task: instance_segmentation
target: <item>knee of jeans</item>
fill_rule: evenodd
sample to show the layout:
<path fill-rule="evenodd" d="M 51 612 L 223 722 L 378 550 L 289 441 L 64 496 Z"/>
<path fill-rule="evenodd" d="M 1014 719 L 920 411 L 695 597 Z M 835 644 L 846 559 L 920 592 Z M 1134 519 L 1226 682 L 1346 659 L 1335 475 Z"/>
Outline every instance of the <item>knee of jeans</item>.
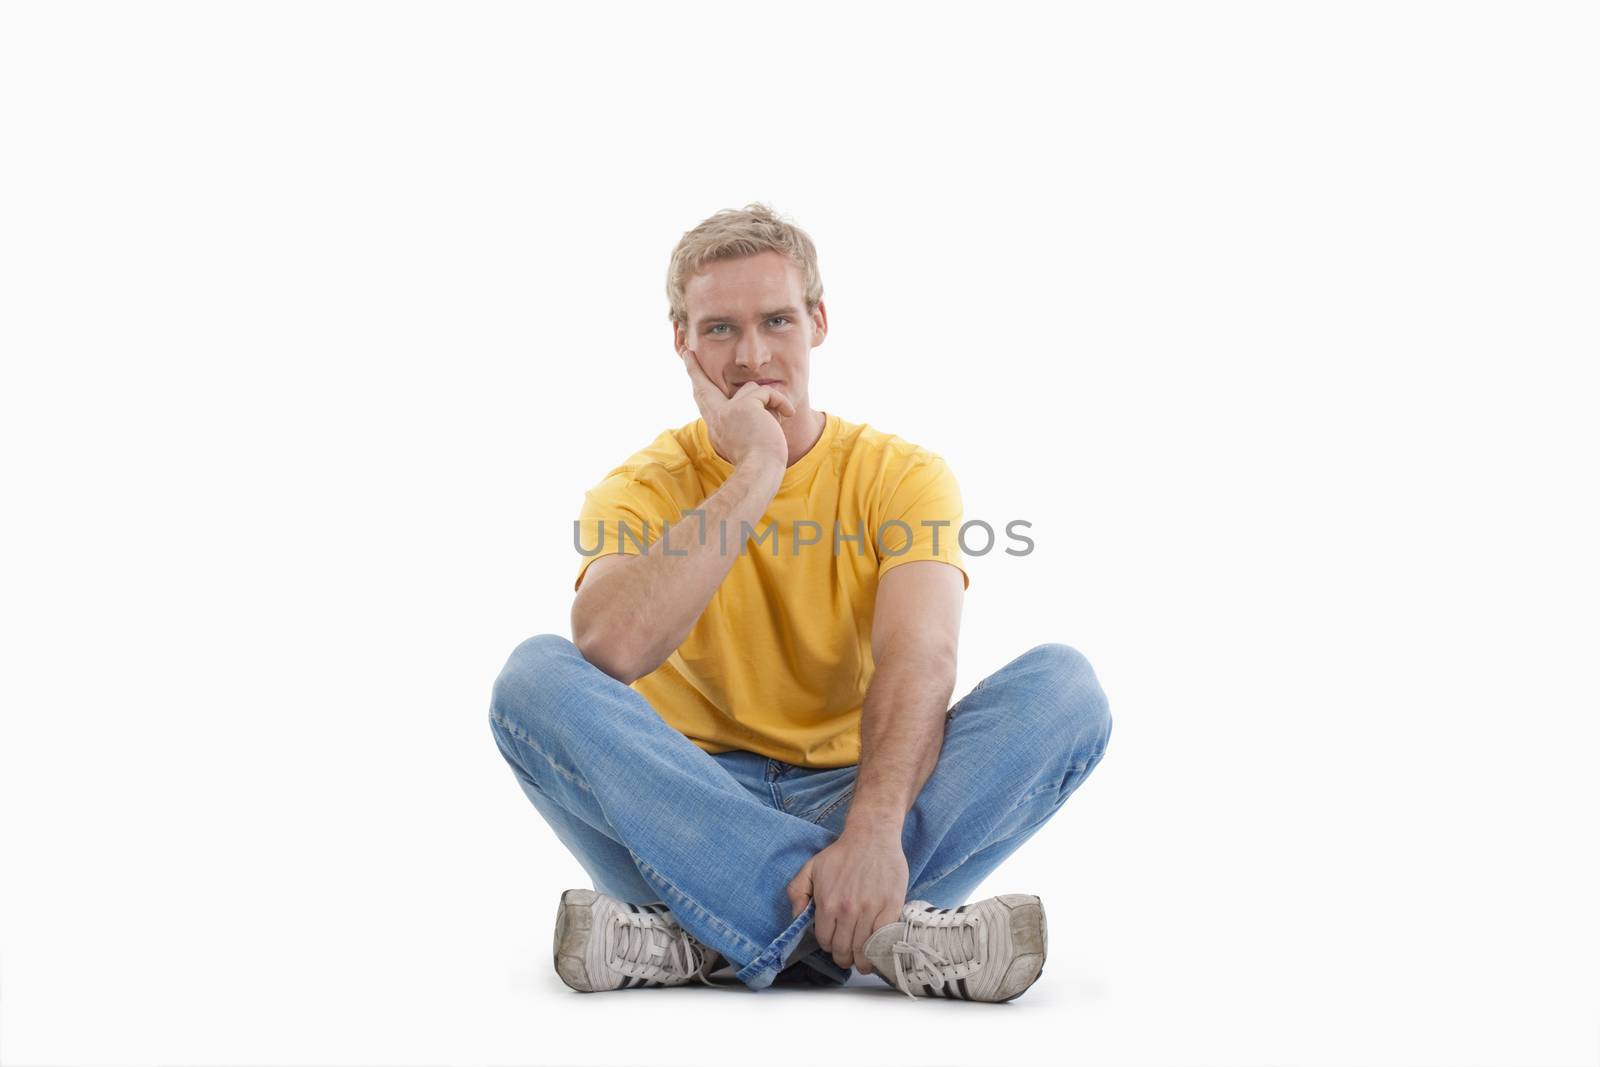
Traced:
<path fill-rule="evenodd" d="M 573 656 L 581 659 L 581 654 L 570 640 L 558 634 L 542 633 L 526 639 L 514 649 L 494 682 L 490 707 L 491 721 L 514 722 L 524 729 L 532 729 L 542 713 L 553 709 L 558 703 L 564 669 L 571 664 Z"/>
<path fill-rule="evenodd" d="M 1047 698 L 1038 700 L 1033 704 L 1042 721 L 1036 724 L 1040 732 L 1056 739 L 1055 750 L 1065 759 L 1069 770 L 1080 770 L 1099 760 L 1109 740 L 1112 722 L 1108 700 L 1089 661 L 1081 652 L 1065 644 L 1047 643 L 1035 647 L 1027 654 L 1038 662 L 1046 678 Z"/>

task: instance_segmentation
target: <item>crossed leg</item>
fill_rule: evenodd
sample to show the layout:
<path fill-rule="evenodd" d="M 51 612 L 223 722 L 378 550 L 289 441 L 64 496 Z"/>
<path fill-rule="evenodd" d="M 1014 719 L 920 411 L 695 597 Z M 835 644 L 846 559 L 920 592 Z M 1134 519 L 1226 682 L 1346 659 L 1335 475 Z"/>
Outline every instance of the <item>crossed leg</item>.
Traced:
<path fill-rule="evenodd" d="M 808 938 L 816 903 L 792 918 L 785 889 L 807 859 L 837 839 L 847 807 L 832 804 L 828 826 L 814 823 L 765 804 L 714 758 L 666 723 L 639 693 L 596 668 L 563 636 L 542 633 L 517 645 L 495 682 L 490 711 L 492 733 L 524 792 L 603 892 L 634 902 L 663 901 L 686 930 L 734 964 L 738 980 L 751 989 L 765 988 L 795 956 L 839 982 L 848 976 Z M 1086 659 L 1063 644 L 1039 645 L 984 680 L 949 712 L 939 763 L 907 816 L 903 837 L 911 878 L 909 897 L 953 907 L 1051 816 L 1102 758 L 1112 723 L 1104 697 Z"/>

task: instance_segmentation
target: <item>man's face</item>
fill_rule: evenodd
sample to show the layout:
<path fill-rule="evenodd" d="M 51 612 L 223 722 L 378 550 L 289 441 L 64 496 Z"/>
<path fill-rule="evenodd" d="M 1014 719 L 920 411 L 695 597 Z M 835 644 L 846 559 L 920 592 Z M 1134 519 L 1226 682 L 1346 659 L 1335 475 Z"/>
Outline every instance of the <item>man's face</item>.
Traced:
<path fill-rule="evenodd" d="M 809 351 L 824 340 L 827 314 L 821 301 L 813 314 L 806 314 L 800 270 L 783 253 L 768 251 L 752 256 L 712 262 L 686 284 L 687 331 L 674 323 L 675 346 L 694 350 L 706 374 L 730 397 L 746 381 L 776 380 L 773 389 L 785 395 L 796 408 L 796 418 L 809 421 Z"/>

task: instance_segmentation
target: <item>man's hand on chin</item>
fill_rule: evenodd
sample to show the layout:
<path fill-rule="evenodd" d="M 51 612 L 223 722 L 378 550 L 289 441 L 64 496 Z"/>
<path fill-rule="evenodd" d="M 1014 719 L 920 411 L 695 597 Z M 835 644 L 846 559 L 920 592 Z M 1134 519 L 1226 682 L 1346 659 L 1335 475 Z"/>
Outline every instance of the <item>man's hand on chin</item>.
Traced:
<path fill-rule="evenodd" d="M 854 967 L 863 974 L 873 973 L 862 947 L 874 931 L 899 919 L 905 902 L 909 873 L 901 842 L 902 825 L 888 821 L 860 822 L 848 825 L 838 839 L 809 859 L 786 888 L 795 917 L 805 910 L 808 901 L 814 898 L 817 905 L 813 929 L 819 945 L 842 968 Z"/>

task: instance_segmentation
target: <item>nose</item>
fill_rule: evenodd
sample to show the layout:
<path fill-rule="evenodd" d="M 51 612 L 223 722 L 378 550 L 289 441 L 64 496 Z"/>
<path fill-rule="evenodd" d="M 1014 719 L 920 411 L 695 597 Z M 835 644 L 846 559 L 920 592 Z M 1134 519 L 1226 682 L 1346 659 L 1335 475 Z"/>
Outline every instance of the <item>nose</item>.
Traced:
<path fill-rule="evenodd" d="M 767 344 L 758 336 L 747 332 L 736 342 L 735 353 L 735 362 L 742 370 L 742 377 L 747 379 L 765 376 L 762 372 L 770 361 L 771 351 Z"/>

